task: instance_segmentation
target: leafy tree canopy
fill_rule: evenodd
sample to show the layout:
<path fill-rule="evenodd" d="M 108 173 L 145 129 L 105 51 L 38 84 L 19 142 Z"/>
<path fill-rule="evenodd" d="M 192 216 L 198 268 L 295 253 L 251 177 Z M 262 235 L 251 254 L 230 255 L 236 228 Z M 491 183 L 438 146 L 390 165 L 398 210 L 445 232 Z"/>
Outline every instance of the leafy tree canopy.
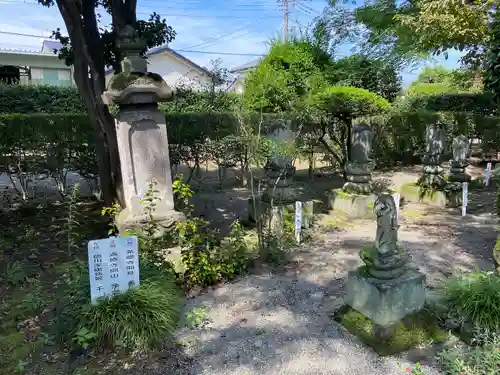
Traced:
<path fill-rule="evenodd" d="M 110 65 L 119 73 L 123 52 L 120 48 L 119 39 L 120 34 L 128 28 L 134 30 L 135 36 L 141 39 L 144 44 L 141 53 L 144 54 L 149 48 L 169 42 L 175 37 L 175 31 L 158 14 L 153 13 L 147 21 L 138 19 L 136 14 L 137 0 L 38 0 L 38 3 L 46 7 L 57 6 L 65 24 L 68 35 L 63 35 L 60 29 L 54 31 L 53 35 L 63 46 L 58 56 L 73 66 L 74 78 L 91 120 L 97 140 L 96 150 L 98 154 L 100 182 L 104 200 L 107 205 L 112 204 L 116 199 L 123 204 L 123 198 L 121 184 L 121 174 L 114 120 L 109 111 L 102 101 L 102 95 L 105 90 L 105 68 Z M 102 25 L 100 11 L 110 14 L 111 25 Z"/>
<path fill-rule="evenodd" d="M 443 66 L 437 66 L 433 67 L 427 67 L 422 71 L 418 77 L 410 86 L 407 93 L 417 94 L 419 91 L 423 94 L 437 94 L 455 92 L 476 92 L 482 90 L 481 74 L 480 72 L 468 69 L 448 69 Z"/>
<path fill-rule="evenodd" d="M 328 54 L 319 47 L 313 45 L 306 40 L 299 38 L 293 38 L 286 44 L 279 40 L 273 42 L 268 54 L 252 72 L 245 78 L 244 104 L 247 109 L 268 112 L 279 112 L 292 111 L 300 101 L 310 92 L 327 85 L 329 81 L 329 76 L 333 63 Z"/>
<path fill-rule="evenodd" d="M 446 54 L 446 50 L 453 48 L 467 52 L 465 61 L 476 64 L 480 62 L 488 37 L 489 14 L 495 9 L 495 0 L 371 0 L 364 3 L 360 0 L 353 2 L 360 6 L 353 9 L 344 6 L 347 1 L 335 0 L 328 0 L 329 5 L 324 14 L 318 22 L 321 27 L 329 30 L 330 38 L 338 43 L 338 35 L 344 36 L 344 41 L 356 40 L 361 44 L 364 50 L 376 55 L 401 59 L 407 62 L 420 59 L 431 54 Z"/>
<path fill-rule="evenodd" d="M 379 60 L 371 59 L 366 56 L 359 54 L 355 54 L 336 61 L 332 72 L 332 80 L 336 85 L 349 86 L 366 89 L 379 95 L 391 102 L 394 101 L 402 89 L 401 82 L 401 78 L 398 73 L 397 67 L 390 63 Z"/>

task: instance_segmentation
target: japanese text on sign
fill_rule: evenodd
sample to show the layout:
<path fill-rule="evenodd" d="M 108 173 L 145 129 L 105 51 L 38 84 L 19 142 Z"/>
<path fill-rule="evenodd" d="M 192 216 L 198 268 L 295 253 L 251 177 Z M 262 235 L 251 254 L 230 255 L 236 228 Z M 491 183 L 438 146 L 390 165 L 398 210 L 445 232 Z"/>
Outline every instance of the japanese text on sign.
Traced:
<path fill-rule="evenodd" d="M 98 298 L 112 296 L 139 284 L 139 271 L 138 248 L 137 236 L 120 236 L 105 239 L 89 241 L 88 250 L 89 269 L 91 293 L 91 303 L 96 304 Z"/>

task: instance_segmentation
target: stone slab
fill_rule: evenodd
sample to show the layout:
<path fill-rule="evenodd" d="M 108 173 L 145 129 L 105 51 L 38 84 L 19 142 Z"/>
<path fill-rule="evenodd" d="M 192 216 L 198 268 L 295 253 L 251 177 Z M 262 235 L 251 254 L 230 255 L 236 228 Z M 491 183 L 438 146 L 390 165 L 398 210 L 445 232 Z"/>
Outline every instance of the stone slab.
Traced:
<path fill-rule="evenodd" d="M 461 206 L 461 200 L 462 198 L 461 193 L 448 194 L 442 191 L 436 191 L 432 192 L 426 191 L 425 192 L 418 186 L 414 183 L 409 183 L 401 186 L 400 191 L 401 197 L 404 202 L 409 202 L 422 203 L 433 206 L 438 207 L 457 207 Z"/>
<path fill-rule="evenodd" d="M 346 294 L 344 302 L 361 313 L 378 325 L 383 327 L 393 325 L 405 317 L 423 309 L 426 299 L 425 275 L 415 270 L 411 269 L 406 270 L 400 277 L 390 280 L 382 280 L 373 278 L 365 274 L 358 269 L 349 272 L 346 285 Z"/>
<path fill-rule="evenodd" d="M 340 189 L 334 189 L 329 195 L 329 208 L 341 212 L 352 218 L 366 218 L 370 219 L 375 218 L 373 211 L 376 196 L 373 194 L 366 195 L 347 193 Z"/>

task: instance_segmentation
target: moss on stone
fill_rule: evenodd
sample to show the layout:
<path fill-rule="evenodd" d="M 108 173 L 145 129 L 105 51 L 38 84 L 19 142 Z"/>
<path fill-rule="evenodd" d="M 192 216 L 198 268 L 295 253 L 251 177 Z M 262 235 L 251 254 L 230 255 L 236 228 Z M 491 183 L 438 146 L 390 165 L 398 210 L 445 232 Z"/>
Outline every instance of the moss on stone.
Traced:
<path fill-rule="evenodd" d="M 335 196 L 336 198 L 347 199 L 351 198 L 353 194 L 352 194 L 341 189 L 337 189 L 335 192 Z"/>
<path fill-rule="evenodd" d="M 162 80 L 157 78 L 160 77 L 156 74 L 148 73 L 144 74 L 144 73 L 124 72 L 120 72 L 113 75 L 110 80 L 109 84 L 109 88 L 113 91 L 119 91 L 123 90 L 136 81 L 140 79 L 147 82 L 158 83 Z"/>
<path fill-rule="evenodd" d="M 420 186 L 416 183 L 409 183 L 401 186 L 400 191 L 401 195 L 412 196 L 421 201 L 426 201 L 436 202 L 443 194 L 446 198 L 446 192 L 439 190 L 434 190 L 431 188 L 424 188 Z"/>
<path fill-rule="evenodd" d="M 345 327 L 350 333 L 355 335 L 363 342 L 373 348 L 377 354 L 384 356 L 391 355 L 403 352 L 415 347 L 428 344 L 445 342 L 449 338 L 449 334 L 444 330 L 439 327 L 437 319 L 425 310 L 415 314 L 408 316 L 395 326 L 392 338 L 384 342 L 373 338 L 372 333 L 373 322 L 357 311 L 347 306 L 345 306 L 334 315 L 334 319 Z"/>

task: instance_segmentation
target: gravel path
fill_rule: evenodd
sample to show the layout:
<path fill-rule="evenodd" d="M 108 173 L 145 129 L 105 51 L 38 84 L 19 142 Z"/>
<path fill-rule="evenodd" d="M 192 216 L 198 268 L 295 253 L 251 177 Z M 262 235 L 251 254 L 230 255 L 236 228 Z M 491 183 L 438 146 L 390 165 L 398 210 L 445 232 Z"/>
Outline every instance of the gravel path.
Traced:
<path fill-rule="evenodd" d="M 189 301 L 189 306 L 205 307 L 208 324 L 201 328 L 185 329 L 178 333 L 178 340 L 185 346 L 186 354 L 194 359 L 195 364 L 189 373 L 202 375 L 259 374 L 349 374 L 358 375 L 372 374 L 389 375 L 403 374 L 396 364 L 400 361 L 405 368 L 415 356 L 416 351 L 400 356 L 380 357 L 328 316 L 342 304 L 344 281 L 347 271 L 359 265 L 358 251 L 363 245 L 372 241 L 375 233 L 375 223 L 367 221 L 351 222 L 349 228 L 325 233 L 311 244 L 305 245 L 295 252 L 292 263 L 283 274 L 264 273 L 248 276 L 237 282 L 221 286 Z M 456 211 L 442 210 L 438 211 L 418 205 L 408 205 L 401 212 L 400 242 L 408 251 L 415 266 L 425 273 L 430 287 L 435 286 L 455 268 L 470 270 L 476 265 L 491 269 L 490 251 L 494 243 L 496 219 L 488 214 L 460 218 Z M 424 370 L 425 375 L 441 374 L 434 360 L 425 359 Z"/>

